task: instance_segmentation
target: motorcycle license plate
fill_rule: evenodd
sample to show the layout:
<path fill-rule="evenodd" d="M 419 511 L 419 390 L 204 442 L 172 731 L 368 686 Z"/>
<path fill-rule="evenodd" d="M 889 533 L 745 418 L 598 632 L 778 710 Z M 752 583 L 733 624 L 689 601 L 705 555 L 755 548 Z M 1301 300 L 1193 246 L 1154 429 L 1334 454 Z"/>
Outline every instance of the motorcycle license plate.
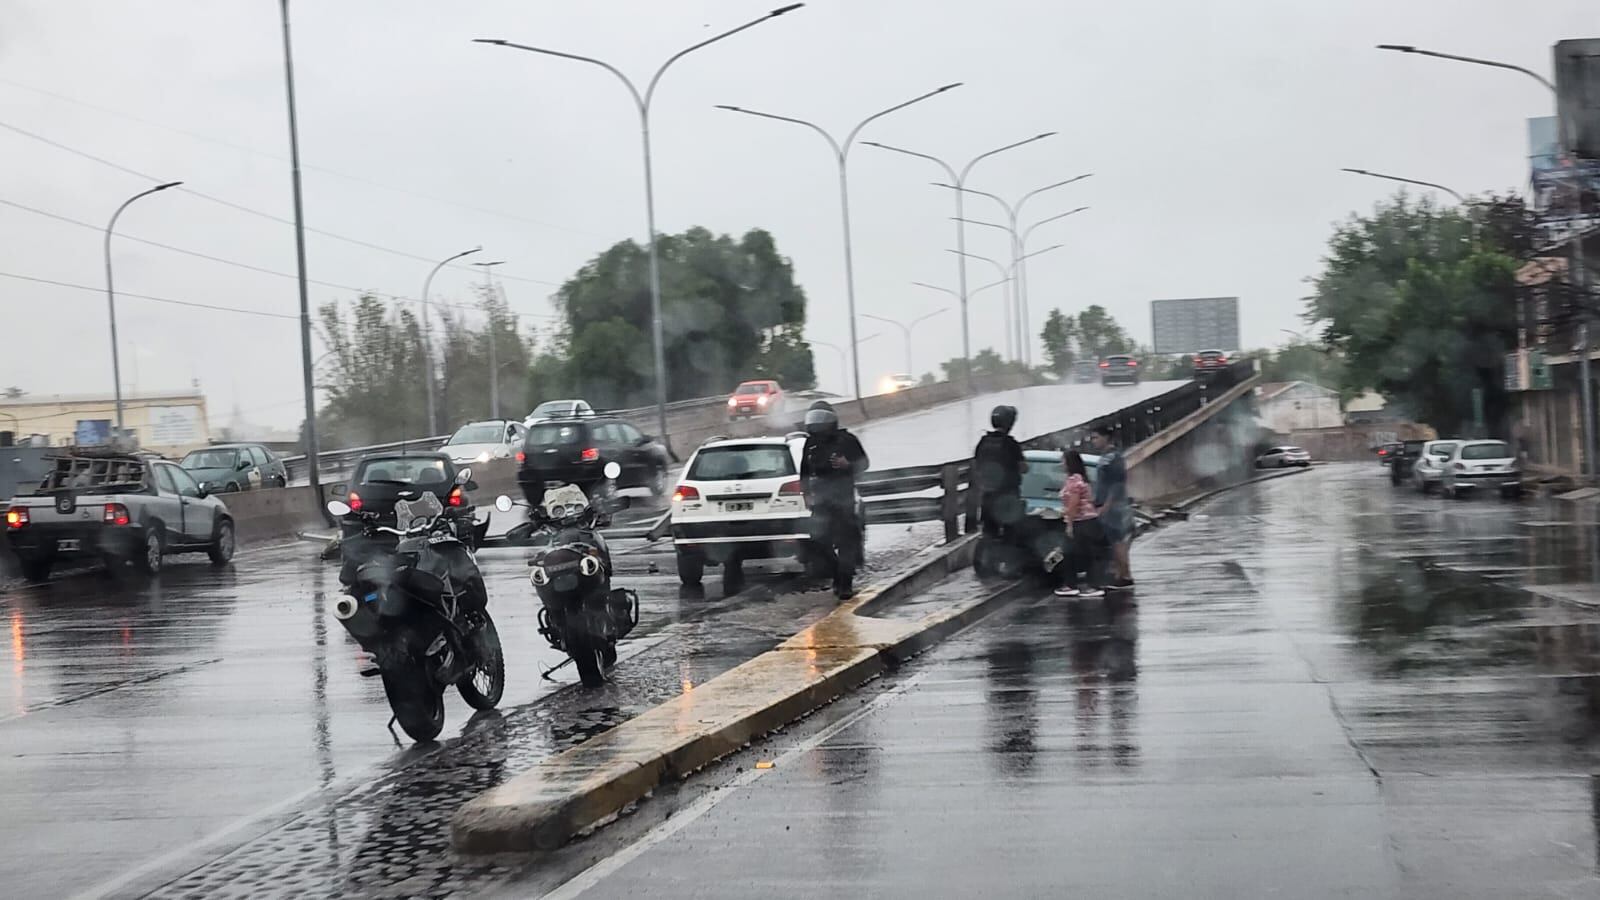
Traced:
<path fill-rule="evenodd" d="M 725 512 L 749 512 L 754 510 L 754 502 L 724 502 L 721 509 Z"/>
<path fill-rule="evenodd" d="M 79 539 L 59 539 L 57 545 L 58 551 L 77 551 L 81 548 Z"/>

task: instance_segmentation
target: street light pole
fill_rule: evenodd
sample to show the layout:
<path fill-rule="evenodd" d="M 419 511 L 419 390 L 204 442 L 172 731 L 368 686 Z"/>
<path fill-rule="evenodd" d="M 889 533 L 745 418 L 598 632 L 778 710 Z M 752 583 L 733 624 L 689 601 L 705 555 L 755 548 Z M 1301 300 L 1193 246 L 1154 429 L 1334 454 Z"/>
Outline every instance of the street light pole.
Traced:
<path fill-rule="evenodd" d="M 833 343 L 807 338 L 806 343 L 828 348 L 838 354 L 841 374 L 841 389 L 847 389 L 850 381 L 845 350 Z M 879 336 L 878 332 L 856 340 L 857 345 L 863 344 Z"/>
<path fill-rule="evenodd" d="M 1091 208 L 1084 206 L 1039 220 L 1021 231 L 1020 234 L 1011 226 L 979 220 L 965 219 L 964 223 L 999 229 L 1008 232 L 1012 237 L 1015 246 L 1020 254 L 1026 254 L 1026 248 L 1027 242 L 1033 231 L 1042 225 L 1065 218 Z M 1021 270 L 1025 279 L 1025 265 Z"/>
<path fill-rule="evenodd" d="M 1005 359 L 1009 361 L 1013 358 L 1015 333 L 1012 316 L 1012 297 L 1014 286 L 1010 269 L 995 259 L 957 249 L 948 250 L 964 259 L 977 259 L 992 264 L 1001 278 L 996 283 L 1004 286 L 1002 305 L 1004 324 L 1005 350 Z M 968 368 L 972 368 L 970 358 L 968 358 Z"/>
<path fill-rule="evenodd" d="M 653 97 L 660 80 L 669 67 L 688 54 L 804 6 L 803 2 L 795 3 L 774 10 L 761 17 L 697 43 L 669 57 L 657 70 L 642 94 L 633 81 L 614 66 L 599 59 L 496 39 L 477 39 L 473 42 L 495 45 L 597 65 L 623 81 L 635 103 L 639 116 L 644 172 L 655 377 L 656 383 L 658 426 L 662 441 L 669 440 L 666 416 L 667 390 L 658 245 L 655 218 L 650 130 L 650 110 Z"/>
<path fill-rule="evenodd" d="M 814 123 L 805 120 L 762 112 L 729 105 L 717 105 L 718 109 L 802 125 L 822 136 L 833 150 L 838 166 L 848 312 L 852 343 L 851 350 L 854 388 L 858 403 L 865 413 L 860 382 L 859 355 L 856 345 L 856 313 L 850 217 L 848 199 L 848 156 L 851 148 L 862 129 L 872 122 L 887 115 L 961 86 L 959 82 L 944 85 L 933 90 L 870 115 L 857 124 L 847 135 L 842 143 L 834 138 L 829 132 Z"/>
<path fill-rule="evenodd" d="M 280 12 L 284 58 L 287 114 L 290 149 L 292 194 L 295 231 L 298 294 L 300 318 L 302 375 L 305 413 L 306 451 L 309 485 L 320 498 L 320 470 L 312 357 L 312 340 L 306 260 L 302 186 L 298 142 L 298 131 L 289 12 L 289 0 L 280 0 Z"/>
<path fill-rule="evenodd" d="M 184 182 L 170 182 L 161 184 L 138 193 L 125 200 L 113 213 L 104 232 L 103 243 L 110 336 L 112 355 L 116 422 L 119 439 L 124 427 L 124 407 L 120 376 L 120 360 L 117 329 L 111 248 L 111 239 L 116 222 L 124 210 L 135 201 L 143 197 L 181 185 Z"/>
<path fill-rule="evenodd" d="M 497 307 L 494 302 L 495 297 L 492 276 L 492 268 L 504 264 L 504 259 L 484 262 L 476 262 L 471 264 L 483 269 L 485 280 L 485 297 L 488 316 L 487 334 L 488 338 L 490 419 L 499 419 L 498 367 L 497 362 Z"/>
<path fill-rule="evenodd" d="M 432 436 L 440 433 L 437 420 L 435 395 L 436 391 L 435 377 L 436 373 L 432 355 L 431 328 L 431 319 L 429 313 L 429 290 L 434 276 L 446 265 L 456 260 L 481 251 L 483 247 L 479 246 L 456 254 L 441 261 L 431 269 L 424 281 L 421 296 L 427 389 L 428 434 Z"/>
<path fill-rule="evenodd" d="M 1584 446 L 1584 471 L 1592 477 L 1600 472 L 1600 461 L 1597 457 L 1595 412 L 1591 374 L 1590 322 L 1591 316 L 1588 292 L 1588 278 L 1583 245 L 1584 235 L 1580 229 L 1570 241 L 1570 280 L 1578 296 L 1579 310 L 1580 389 Z M 1409 45 L 1381 44 L 1376 48 L 1514 71 L 1530 77 L 1551 93 L 1556 99 L 1558 121 L 1564 150 L 1569 153 L 1575 153 L 1576 143 L 1569 117 L 1562 115 L 1556 85 L 1548 78 L 1524 67 L 1498 61 L 1425 50 Z"/>
<path fill-rule="evenodd" d="M 1465 203 L 1466 199 L 1462 194 L 1444 185 L 1355 168 L 1341 168 L 1341 171 L 1364 176 L 1436 189 L 1449 194 L 1459 203 Z"/>
<path fill-rule="evenodd" d="M 1057 132 L 1046 132 L 987 151 L 971 159 L 958 173 L 955 168 L 940 158 L 927 154 L 877 142 L 865 141 L 865 145 L 931 161 L 942 167 L 956 185 L 964 187 L 968 176 L 978 162 L 1006 151 L 1055 135 Z M 958 260 L 959 295 L 962 323 L 963 357 L 967 362 L 966 382 L 968 389 L 972 388 L 969 305 L 970 296 L 967 286 L 966 258 L 962 255 Z M 957 229 L 957 249 L 964 253 L 965 247 L 963 220 L 964 216 L 964 194 L 959 191 L 955 193 Z"/>
<path fill-rule="evenodd" d="M 862 317 L 894 325 L 902 330 L 906 344 L 906 375 L 914 377 L 912 334 L 917 324 L 948 311 L 948 306 L 913 319 L 908 323 L 867 313 L 861 313 Z"/>

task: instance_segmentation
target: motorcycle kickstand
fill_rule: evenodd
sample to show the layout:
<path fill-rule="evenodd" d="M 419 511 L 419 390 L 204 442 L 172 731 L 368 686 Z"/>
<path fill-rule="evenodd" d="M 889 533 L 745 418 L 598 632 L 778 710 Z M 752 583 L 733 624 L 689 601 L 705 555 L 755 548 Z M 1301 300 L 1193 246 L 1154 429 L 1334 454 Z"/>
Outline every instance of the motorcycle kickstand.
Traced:
<path fill-rule="evenodd" d="M 550 677 L 556 671 L 572 662 L 572 657 L 568 656 L 563 661 L 541 673 L 541 678 L 550 681 L 555 680 Z"/>

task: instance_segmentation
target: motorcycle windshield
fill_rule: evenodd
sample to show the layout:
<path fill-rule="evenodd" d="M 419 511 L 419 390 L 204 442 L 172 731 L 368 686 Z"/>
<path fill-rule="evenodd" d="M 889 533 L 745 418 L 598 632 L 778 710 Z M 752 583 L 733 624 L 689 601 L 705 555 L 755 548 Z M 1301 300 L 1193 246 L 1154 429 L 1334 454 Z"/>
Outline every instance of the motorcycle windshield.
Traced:
<path fill-rule="evenodd" d="M 408 530 L 420 523 L 424 523 L 443 514 L 443 506 L 438 497 L 431 493 L 426 493 L 414 500 L 398 500 L 395 507 L 397 526 L 400 530 Z"/>

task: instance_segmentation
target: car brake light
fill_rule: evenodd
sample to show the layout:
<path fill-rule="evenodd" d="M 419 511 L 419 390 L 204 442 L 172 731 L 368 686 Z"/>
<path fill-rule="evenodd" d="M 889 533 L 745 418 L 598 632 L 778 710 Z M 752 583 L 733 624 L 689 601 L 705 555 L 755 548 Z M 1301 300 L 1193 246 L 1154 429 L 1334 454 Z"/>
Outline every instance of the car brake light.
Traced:
<path fill-rule="evenodd" d="M 1099 368 L 1109 368 L 1110 366 L 1109 362 L 1103 361 L 1099 363 Z"/>
<path fill-rule="evenodd" d="M 126 526 L 131 522 L 127 506 L 119 503 L 109 503 L 104 506 L 103 523 L 118 526 Z"/>
<path fill-rule="evenodd" d="M 686 485 L 682 485 L 676 491 L 673 498 L 675 502 L 700 499 L 700 492 L 694 487 Z"/>
<path fill-rule="evenodd" d="M 1127 360 L 1126 366 L 1136 368 L 1139 364 L 1137 360 Z"/>
<path fill-rule="evenodd" d="M 524 464 L 526 460 L 526 453 L 520 450 L 515 453 L 515 459 L 518 465 Z"/>
<path fill-rule="evenodd" d="M 457 508 L 461 507 L 464 502 L 463 489 L 459 486 L 455 486 L 450 492 L 447 497 L 447 503 L 450 507 Z"/>
<path fill-rule="evenodd" d="M 795 480 L 784 483 L 780 488 L 778 492 L 779 496 L 800 496 L 804 494 L 801 480 Z"/>
<path fill-rule="evenodd" d="M 588 462 L 599 461 L 600 453 L 598 448 L 586 448 L 581 451 L 581 461 Z"/>
<path fill-rule="evenodd" d="M 7 528 L 13 530 L 19 529 L 30 524 L 30 516 L 27 508 L 15 507 L 7 510 L 5 518 Z"/>
<path fill-rule="evenodd" d="M 360 512 L 363 507 L 363 502 L 361 497 L 355 492 L 350 492 L 347 498 L 347 504 L 353 512 Z"/>

